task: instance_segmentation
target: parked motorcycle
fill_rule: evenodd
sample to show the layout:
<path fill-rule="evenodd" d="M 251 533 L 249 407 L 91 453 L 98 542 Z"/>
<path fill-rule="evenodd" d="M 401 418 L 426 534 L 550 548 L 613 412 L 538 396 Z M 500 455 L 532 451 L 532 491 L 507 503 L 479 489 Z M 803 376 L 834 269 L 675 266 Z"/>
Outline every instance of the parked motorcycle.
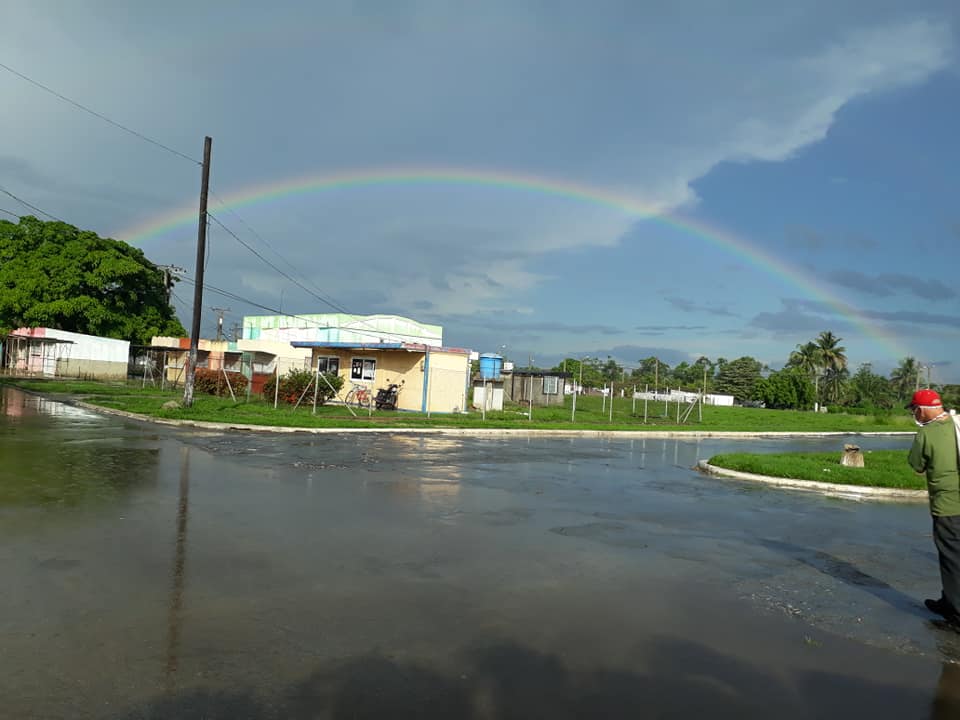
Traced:
<path fill-rule="evenodd" d="M 394 383 L 385 388 L 378 389 L 375 401 L 375 406 L 377 410 L 385 409 L 386 410 L 392 410 L 396 409 L 400 385 Z"/>

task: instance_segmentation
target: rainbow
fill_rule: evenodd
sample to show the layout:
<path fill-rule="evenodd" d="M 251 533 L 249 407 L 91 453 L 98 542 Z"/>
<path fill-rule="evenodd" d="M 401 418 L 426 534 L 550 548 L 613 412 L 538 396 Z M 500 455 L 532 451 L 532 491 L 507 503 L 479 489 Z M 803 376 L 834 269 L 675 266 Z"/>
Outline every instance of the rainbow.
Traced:
<path fill-rule="evenodd" d="M 270 202 L 281 198 L 347 189 L 381 186 L 465 186 L 517 191 L 581 202 L 610 209 L 672 228 L 729 252 L 745 261 L 750 265 L 795 287 L 810 298 L 826 304 L 876 342 L 894 361 L 911 354 L 894 337 L 829 291 L 820 286 L 805 273 L 725 230 L 686 217 L 664 214 L 660 208 L 643 204 L 624 194 L 604 188 L 557 179 L 515 172 L 489 171 L 448 168 L 389 168 L 352 170 L 323 175 L 307 175 L 253 186 L 218 197 L 211 197 L 210 210 L 216 214 L 217 207 L 235 209 Z M 122 230 L 113 236 L 137 246 L 181 228 L 195 227 L 198 213 L 195 202 L 185 206 L 165 212 L 142 223 Z"/>

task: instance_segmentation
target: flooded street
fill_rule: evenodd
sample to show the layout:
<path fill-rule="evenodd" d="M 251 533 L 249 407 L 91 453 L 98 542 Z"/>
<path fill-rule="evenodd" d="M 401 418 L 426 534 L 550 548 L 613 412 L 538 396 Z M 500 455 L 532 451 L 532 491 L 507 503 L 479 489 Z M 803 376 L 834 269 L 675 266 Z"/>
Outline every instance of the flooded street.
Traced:
<path fill-rule="evenodd" d="M 208 433 L 121 421 L 0 387 L 0 717 L 7 718 L 684 718 L 960 718 L 960 641 L 931 624 L 921 600 L 939 593 L 939 579 L 927 505 L 856 502 L 705 477 L 690 469 L 698 460 L 729 449 L 839 450 L 844 439 L 759 441 L 452 437 L 439 435 Z M 864 448 L 908 447 L 909 438 L 857 439 Z"/>

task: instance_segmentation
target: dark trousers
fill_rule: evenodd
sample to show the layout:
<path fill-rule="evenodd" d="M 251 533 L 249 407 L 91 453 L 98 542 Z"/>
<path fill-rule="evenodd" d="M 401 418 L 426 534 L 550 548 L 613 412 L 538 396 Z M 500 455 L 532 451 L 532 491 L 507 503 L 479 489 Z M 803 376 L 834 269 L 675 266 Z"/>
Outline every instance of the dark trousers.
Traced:
<path fill-rule="evenodd" d="M 933 531 L 934 541 L 938 551 L 942 586 L 942 599 L 946 601 L 955 615 L 960 615 L 960 516 L 933 516 Z"/>

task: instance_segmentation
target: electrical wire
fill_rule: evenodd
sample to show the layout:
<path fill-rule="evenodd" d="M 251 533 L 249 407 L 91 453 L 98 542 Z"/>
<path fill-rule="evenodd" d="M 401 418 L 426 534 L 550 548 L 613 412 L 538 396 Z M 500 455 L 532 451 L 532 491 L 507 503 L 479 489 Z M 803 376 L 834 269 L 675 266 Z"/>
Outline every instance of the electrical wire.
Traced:
<path fill-rule="evenodd" d="M 14 75 L 70 104 L 79 109 L 95 117 L 142 140 L 173 154 L 201 166 L 202 162 L 162 143 L 148 136 L 118 122 L 66 96 L 14 69 L 0 62 L 0 67 Z"/>
<path fill-rule="evenodd" d="M 204 282 L 204 290 L 208 290 L 222 296 L 269 312 L 276 315 L 298 319 L 321 330 L 328 329 L 342 329 L 337 327 L 326 325 L 308 317 L 284 312 L 275 308 L 261 304 L 232 292 L 217 287 Z M 368 332 L 354 328 L 349 328 L 350 332 L 354 332 L 360 335 L 379 338 L 388 337 L 400 337 L 393 333 L 380 331 L 368 325 L 372 330 Z M 411 334 L 404 337 L 426 340 L 432 340 L 432 337 Z M 197 285 L 194 279 L 182 276 L 182 280 L 192 285 Z"/>
<path fill-rule="evenodd" d="M 210 193 L 221 206 L 235 218 L 241 224 L 262 244 L 272 252 L 288 267 L 302 279 L 314 288 L 318 294 L 314 297 L 322 296 L 327 304 L 340 310 L 346 314 L 350 314 L 338 306 L 338 302 L 332 296 L 326 295 L 312 282 L 307 277 L 302 274 L 297 266 L 289 261 L 259 233 L 238 213 L 227 204 L 215 191 L 211 190 Z"/>
<path fill-rule="evenodd" d="M 4 213 L 18 219 L 18 221 L 21 217 L 19 214 L 12 212 L 2 208 L 0 208 L 0 213 Z"/>
<path fill-rule="evenodd" d="M 43 210 L 36 206 L 31 204 L 15 195 L 2 187 L 0 187 L 0 191 L 10 197 L 27 207 L 32 209 L 48 217 L 59 222 L 64 222 L 63 220 Z"/>
<path fill-rule="evenodd" d="M 372 335 L 380 337 L 386 334 L 373 326 L 360 315 L 350 312 L 344 307 L 333 299 L 318 292 L 313 291 L 269 261 L 232 231 L 208 210 L 208 217 L 210 217 L 227 232 L 257 257 L 285 278 L 296 285 L 315 298 L 341 313 L 353 318 L 373 331 Z M 247 223 L 228 207 L 223 200 L 214 194 L 216 199 L 222 204 L 227 211 L 231 212 L 266 246 L 291 267 L 296 268 L 273 248 Z M 417 336 L 423 339 L 430 339 L 425 336 Z M 283 316 L 283 311 L 277 311 Z"/>
<path fill-rule="evenodd" d="M 346 310 L 330 300 L 315 292 L 281 269 L 265 257 L 254 248 L 242 239 L 213 214 L 208 211 L 208 216 L 219 226 L 259 259 L 285 278 L 315 298 L 328 305 L 338 311 L 349 315 Z"/>

